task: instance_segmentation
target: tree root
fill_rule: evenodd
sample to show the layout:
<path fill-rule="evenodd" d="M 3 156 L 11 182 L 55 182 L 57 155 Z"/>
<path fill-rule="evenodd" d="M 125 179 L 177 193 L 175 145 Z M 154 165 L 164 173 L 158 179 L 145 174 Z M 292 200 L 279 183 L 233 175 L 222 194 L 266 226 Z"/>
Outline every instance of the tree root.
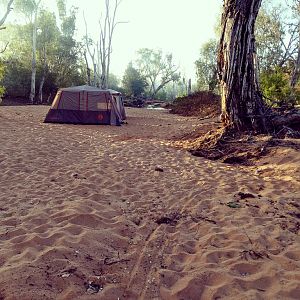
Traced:
<path fill-rule="evenodd" d="M 290 139 L 300 139 L 300 111 L 294 109 L 280 114 L 274 111 L 268 116 L 270 125 L 268 134 L 258 134 L 255 132 L 240 132 L 236 129 L 230 126 L 220 128 L 214 123 L 213 130 L 209 131 L 205 135 L 201 135 L 204 130 L 194 131 L 179 138 L 183 142 L 184 148 L 189 150 L 192 155 L 213 160 L 219 160 L 226 163 L 233 164 L 252 165 L 260 158 L 270 153 L 272 148 L 281 147 L 289 147 L 300 151 L 300 144 Z"/>
<path fill-rule="evenodd" d="M 270 153 L 272 148 L 281 147 L 289 147 L 300 151 L 300 144 L 290 139 L 300 138 L 300 133 L 288 127 L 282 128 L 279 132 L 273 135 L 255 135 L 251 133 L 239 133 L 229 128 L 226 127 L 215 132 L 210 132 L 203 137 L 193 142 L 193 147 L 190 151 L 192 155 L 213 160 L 219 160 L 225 163 L 231 164 L 248 165 L 252 165 L 260 158 Z"/>

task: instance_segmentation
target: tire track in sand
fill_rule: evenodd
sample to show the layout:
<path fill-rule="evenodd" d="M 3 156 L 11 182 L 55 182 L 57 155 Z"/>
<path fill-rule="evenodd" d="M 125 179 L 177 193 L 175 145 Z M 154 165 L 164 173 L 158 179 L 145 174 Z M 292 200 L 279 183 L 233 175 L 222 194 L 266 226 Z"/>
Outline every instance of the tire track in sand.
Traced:
<path fill-rule="evenodd" d="M 162 259 L 165 249 L 168 245 L 165 243 L 169 241 L 166 237 L 168 233 L 169 228 L 165 224 L 161 224 L 156 227 L 147 237 L 134 266 L 130 274 L 128 282 L 126 286 L 126 291 L 131 292 L 140 290 L 141 292 L 137 295 L 137 299 L 147 299 L 146 295 L 149 290 L 151 284 L 155 286 L 155 272 L 157 275 L 157 270 L 154 270 L 153 266 L 158 264 L 152 264 L 153 260 L 158 260 Z M 192 197 L 187 201 L 185 201 L 180 210 L 178 215 L 183 214 L 186 208 L 190 206 L 193 201 L 200 201 Z M 166 208 L 166 212 L 171 212 L 176 206 L 180 206 L 181 203 L 176 202 L 175 200 L 173 204 Z M 211 192 L 211 189 L 207 189 L 198 193 L 197 197 L 208 192 Z M 141 272 L 137 272 L 143 268 L 147 270 L 142 278 L 141 276 Z M 152 292 L 156 292 L 160 289 L 154 287 Z M 161 297 L 158 294 L 157 297 Z"/>

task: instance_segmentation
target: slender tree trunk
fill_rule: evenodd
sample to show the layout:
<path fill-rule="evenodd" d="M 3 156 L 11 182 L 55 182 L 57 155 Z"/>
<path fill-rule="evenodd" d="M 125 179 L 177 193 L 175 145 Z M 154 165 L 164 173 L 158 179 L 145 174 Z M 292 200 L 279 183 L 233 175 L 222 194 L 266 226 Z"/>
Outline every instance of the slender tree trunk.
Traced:
<path fill-rule="evenodd" d="M 37 30 L 37 18 L 39 5 L 41 1 L 39 1 L 36 5 L 35 9 L 34 10 L 34 20 L 33 24 L 32 41 L 32 66 L 31 85 L 31 90 L 29 98 L 30 102 L 33 104 L 35 99 L 35 95 L 36 75 L 36 50 Z"/>
<path fill-rule="evenodd" d="M 39 91 L 39 101 L 41 105 L 43 102 L 43 87 L 45 82 L 47 70 L 47 65 L 46 50 L 46 46 L 44 46 L 43 49 L 43 72 L 42 77 L 40 82 Z"/>
<path fill-rule="evenodd" d="M 84 56 L 86 64 L 86 69 L 87 79 L 87 83 L 90 87 L 91 83 L 91 70 L 90 70 L 87 58 L 86 51 L 84 51 Z"/>
<path fill-rule="evenodd" d="M 291 78 L 290 85 L 292 89 L 294 89 L 296 85 L 298 80 L 299 80 L 300 72 L 300 28 L 299 31 L 299 36 L 298 47 L 297 60 L 296 58 L 294 69 Z"/>
<path fill-rule="evenodd" d="M 261 4 L 261 0 L 224 0 L 224 11 L 222 17 L 222 32 L 220 40 L 218 58 L 218 73 L 220 82 L 222 105 L 222 120 L 224 125 L 232 127 L 237 130 L 242 131 L 251 130 L 249 131 L 265 132 L 267 128 L 265 120 L 265 108 L 259 86 L 258 79 L 256 55 L 254 31 L 254 27 L 257 15 Z"/>
<path fill-rule="evenodd" d="M 36 16 L 35 19 L 33 26 L 32 39 L 32 66 L 31 83 L 30 100 L 30 101 L 33 105 L 34 102 L 35 96 L 35 88 L 36 70 L 36 37 L 37 31 L 36 20 Z"/>
<path fill-rule="evenodd" d="M 106 73 L 105 84 L 107 90 L 109 83 L 109 78 L 110 64 L 110 58 L 109 56 L 107 64 Z"/>
<path fill-rule="evenodd" d="M 84 13 L 83 16 L 85 24 L 86 34 L 85 38 L 86 44 L 86 48 L 92 61 L 93 69 L 93 81 L 92 85 L 96 87 L 97 85 L 97 66 L 95 56 L 95 47 L 93 52 L 93 54 L 90 47 L 94 44 L 90 44 L 90 42 L 88 36 L 87 22 L 86 21 Z M 89 69 L 87 57 L 85 51 L 84 55 L 87 67 L 87 72 L 88 84 L 91 85 L 91 78 L 90 69 Z M 98 47 L 97 45 L 97 49 L 98 51 Z"/>
<path fill-rule="evenodd" d="M 188 95 L 191 95 L 192 91 L 192 87 L 191 80 L 190 78 L 188 81 Z"/>
<path fill-rule="evenodd" d="M 110 5 L 110 0 L 105 0 L 105 18 L 102 25 L 100 21 L 100 39 L 99 43 L 100 61 L 101 65 L 100 86 L 103 90 L 108 88 L 109 74 L 111 60 L 112 46 L 112 41 L 113 35 L 116 25 L 124 22 L 116 22 L 116 16 L 117 10 L 122 0 L 115 0 L 113 9 Z M 111 12 L 112 9 L 112 14 Z"/>
<path fill-rule="evenodd" d="M 41 105 L 43 102 L 43 88 L 45 81 L 45 74 L 43 74 L 40 82 L 39 91 L 39 101 Z"/>
<path fill-rule="evenodd" d="M 93 68 L 93 73 L 94 71 L 93 75 L 93 86 L 96 87 L 97 85 L 97 66 L 95 62 L 93 65 L 94 70 Z"/>
<path fill-rule="evenodd" d="M 104 59 L 101 64 L 101 73 L 100 82 L 100 86 L 102 89 L 106 89 L 107 88 L 106 85 L 106 62 Z"/>

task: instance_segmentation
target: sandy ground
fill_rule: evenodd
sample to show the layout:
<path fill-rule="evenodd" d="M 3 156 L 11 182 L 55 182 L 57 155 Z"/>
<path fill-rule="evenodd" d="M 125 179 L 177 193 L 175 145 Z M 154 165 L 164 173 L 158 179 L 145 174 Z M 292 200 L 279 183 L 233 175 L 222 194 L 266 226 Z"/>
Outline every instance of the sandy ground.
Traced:
<path fill-rule="evenodd" d="M 128 124 L 121 127 L 43 124 L 42 121 L 48 107 L 0 107 L 0 299 L 179 299 L 183 300 L 214 299 L 300 299 L 300 251 L 299 236 L 300 222 L 299 153 L 291 149 L 286 149 L 260 161 L 256 167 L 236 167 L 191 156 L 188 152 L 172 147 L 169 142 L 170 138 L 196 128 L 206 131 L 211 127 L 211 121 L 180 117 L 161 111 L 151 111 L 143 109 L 128 109 Z"/>

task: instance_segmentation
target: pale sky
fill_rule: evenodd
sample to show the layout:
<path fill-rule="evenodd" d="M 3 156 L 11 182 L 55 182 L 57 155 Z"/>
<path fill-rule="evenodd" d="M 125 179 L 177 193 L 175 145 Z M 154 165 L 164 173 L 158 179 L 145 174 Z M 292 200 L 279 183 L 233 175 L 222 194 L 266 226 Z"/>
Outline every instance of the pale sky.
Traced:
<path fill-rule="evenodd" d="M 176 63 L 180 65 L 181 70 L 187 78 L 195 78 L 194 61 L 198 58 L 201 45 L 209 39 L 214 37 L 214 28 L 217 19 L 220 13 L 220 8 L 223 0 L 123 0 L 118 9 L 118 21 L 128 21 L 128 23 L 118 25 L 113 38 L 113 49 L 111 67 L 111 72 L 121 77 L 126 67 L 130 61 L 135 59 L 135 54 L 138 49 L 146 47 L 151 48 L 159 48 L 166 52 L 173 53 Z M 89 31 L 96 39 L 98 36 L 98 21 L 102 11 L 101 8 L 104 0 L 68 0 L 68 3 L 79 7 L 80 11 L 78 15 L 78 35 L 84 34 L 85 30 L 82 15 L 82 10 L 84 9 L 88 25 Z"/>

